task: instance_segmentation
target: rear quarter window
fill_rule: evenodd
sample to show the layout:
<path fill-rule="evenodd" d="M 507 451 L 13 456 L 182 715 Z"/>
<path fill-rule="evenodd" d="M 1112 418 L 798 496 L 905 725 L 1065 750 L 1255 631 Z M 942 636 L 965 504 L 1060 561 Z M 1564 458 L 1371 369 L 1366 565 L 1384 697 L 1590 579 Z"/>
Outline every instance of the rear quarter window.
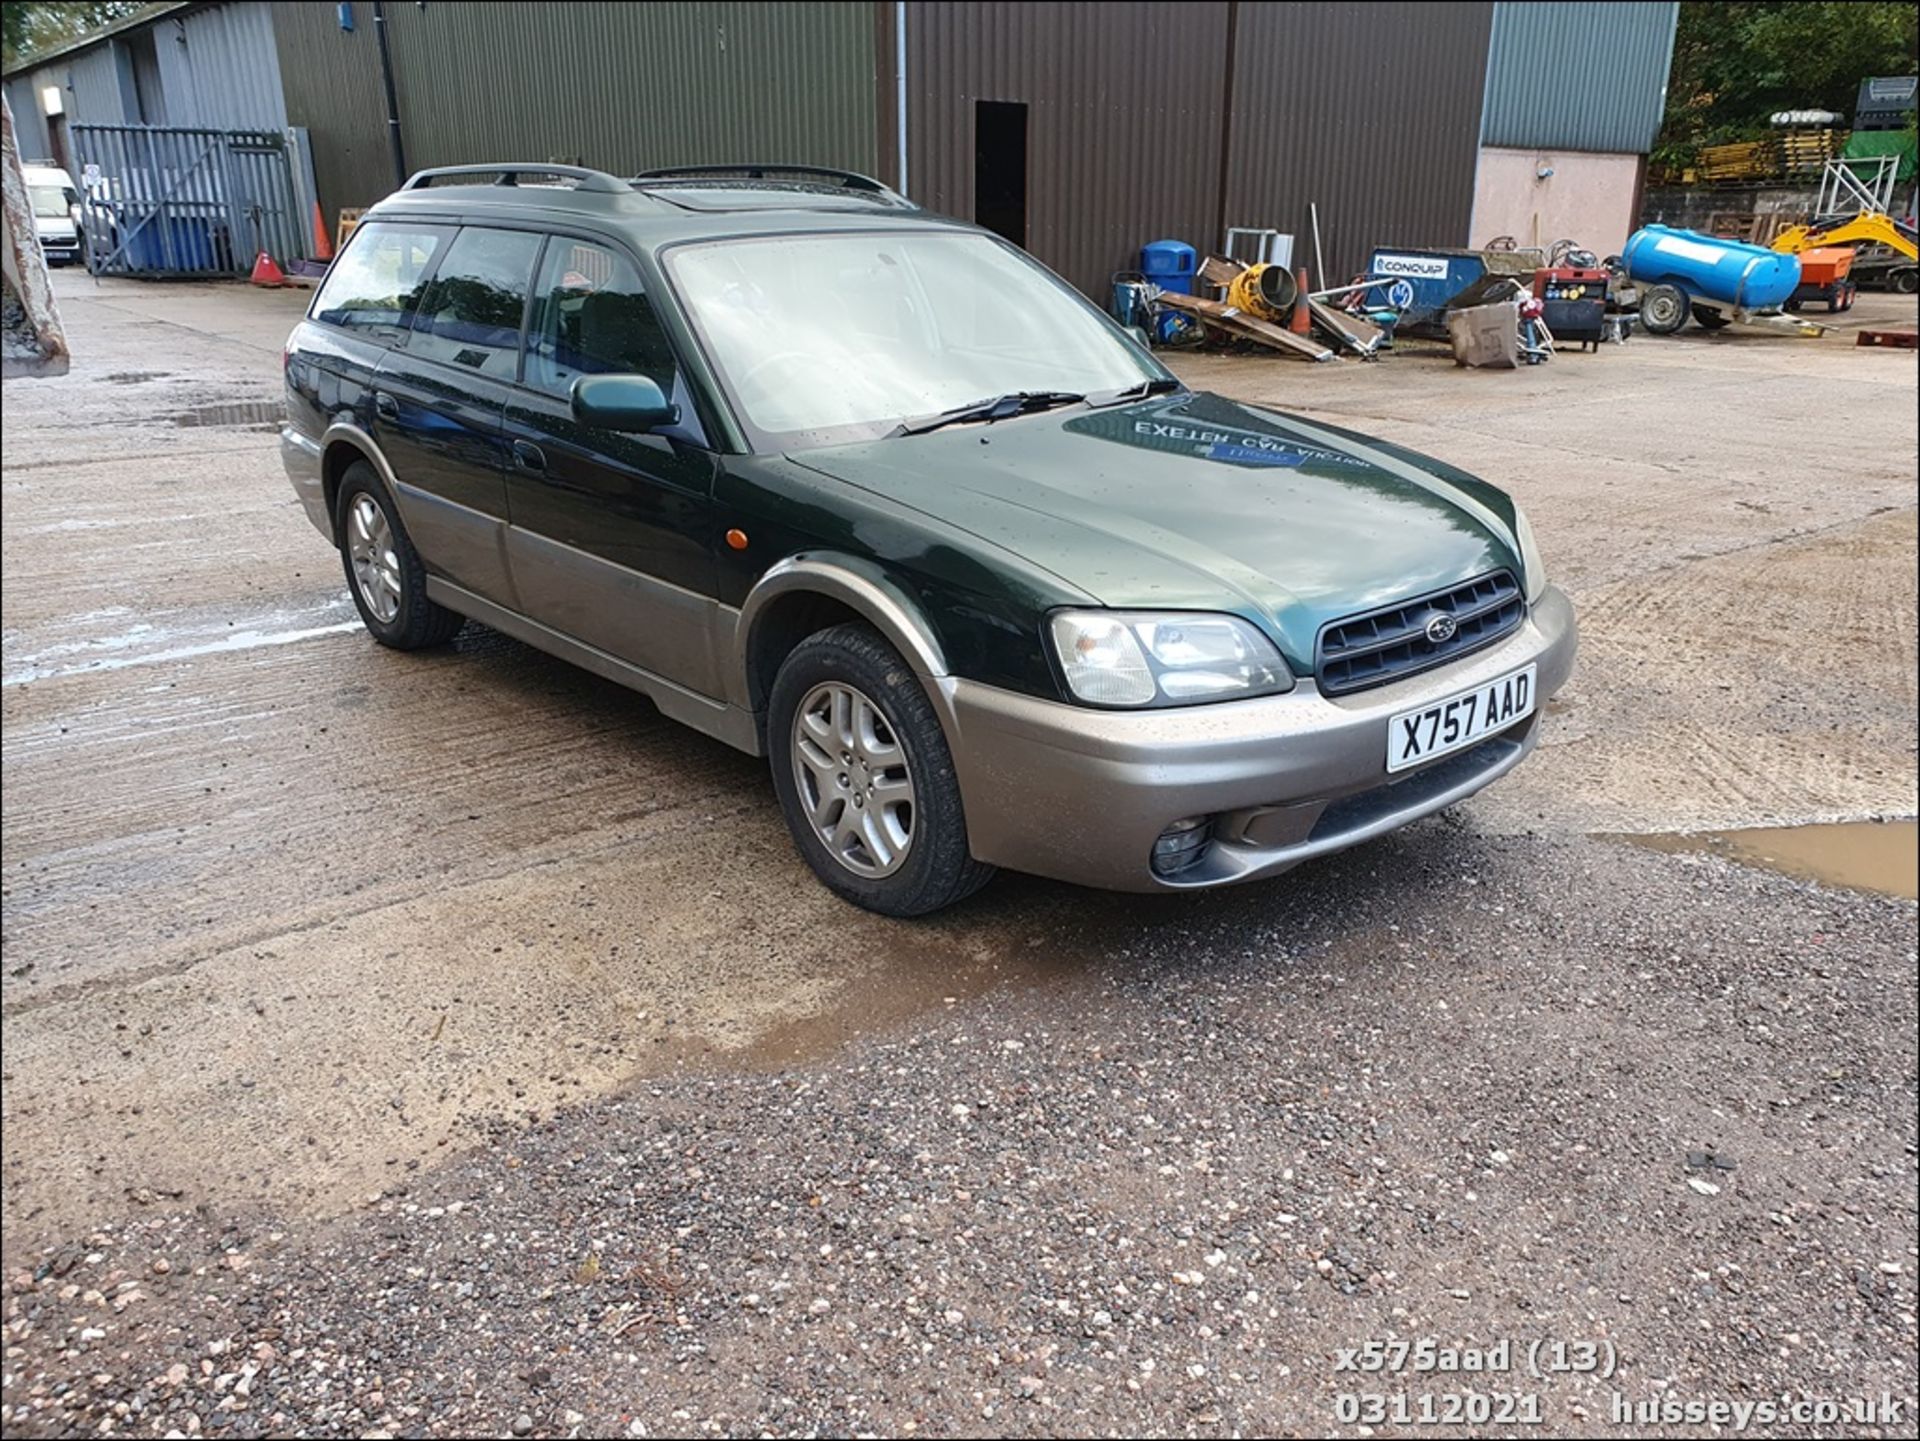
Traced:
<path fill-rule="evenodd" d="M 453 233 L 451 229 L 373 221 L 360 223 L 323 283 L 309 315 L 315 321 L 350 329 L 396 333 L 404 331 L 418 307 L 427 278 L 432 274 L 434 261 Z"/>

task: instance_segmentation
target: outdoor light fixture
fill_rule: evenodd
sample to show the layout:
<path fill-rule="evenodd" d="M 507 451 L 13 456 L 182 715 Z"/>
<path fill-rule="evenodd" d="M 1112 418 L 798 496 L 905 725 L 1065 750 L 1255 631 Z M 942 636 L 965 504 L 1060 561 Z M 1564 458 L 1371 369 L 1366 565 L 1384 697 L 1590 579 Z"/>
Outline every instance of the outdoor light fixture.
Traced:
<path fill-rule="evenodd" d="M 48 85 L 41 92 L 41 101 L 44 113 L 48 118 L 64 114 L 64 102 L 61 88 L 57 85 Z"/>

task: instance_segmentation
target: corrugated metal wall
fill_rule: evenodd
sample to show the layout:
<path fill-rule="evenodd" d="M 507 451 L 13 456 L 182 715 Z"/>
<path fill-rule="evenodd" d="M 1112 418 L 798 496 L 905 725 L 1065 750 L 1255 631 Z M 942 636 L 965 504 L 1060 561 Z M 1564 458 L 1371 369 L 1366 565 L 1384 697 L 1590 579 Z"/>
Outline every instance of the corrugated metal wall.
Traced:
<path fill-rule="evenodd" d="M 908 7 L 908 80 L 909 194 L 931 210 L 974 219 L 976 101 L 1027 103 L 1028 249 L 1091 296 L 1104 296 L 1112 271 L 1137 266 L 1140 244 L 1166 237 L 1208 247 L 1217 222 L 1229 6 L 1223 3 L 1153 4 L 916 3 Z"/>
<path fill-rule="evenodd" d="M 1328 279 L 1344 279 L 1362 268 L 1374 245 L 1461 246 L 1468 241 L 1492 4 L 1399 2 L 1360 4 L 1242 4 L 1238 8 L 1225 210 L 1227 225 L 1268 227 L 1295 234 L 1295 263 L 1314 264 L 1309 204 L 1317 205 Z"/>
<path fill-rule="evenodd" d="M 800 0 L 783 3 L 466 3 L 444 0 L 425 7 L 393 4 L 387 14 L 408 168 L 496 160 L 572 160 L 621 172 L 668 164 L 725 162 L 753 158 L 836 165 L 871 173 L 879 166 L 874 4 Z M 280 0 L 273 7 L 290 123 L 311 130 L 319 188 L 327 211 L 369 204 L 393 188 L 371 6 L 355 6 L 356 30 L 341 31 L 335 6 Z"/>
<path fill-rule="evenodd" d="M 42 85 L 54 82 L 41 78 L 41 71 L 22 74 L 8 79 L 4 83 L 6 102 L 14 118 L 17 144 L 23 161 L 52 159 L 52 149 L 45 117 L 42 113 L 39 92 Z"/>
<path fill-rule="evenodd" d="M 288 124 L 270 5 L 264 0 L 246 0 L 242 3 L 213 6 L 163 18 L 152 27 L 163 81 L 169 124 L 228 129 L 282 129 Z"/>
<path fill-rule="evenodd" d="M 166 15 L 7 79 L 6 89 L 25 151 L 49 155 L 51 144 L 39 96 L 48 84 L 62 88 L 68 124 L 162 124 L 234 129 L 282 129 L 287 123 L 271 6 L 264 0 L 242 0 L 238 3 L 209 5 Z M 148 114 L 139 113 L 138 94 L 148 98 Z M 305 7 L 334 13 L 330 4 Z M 150 36 L 152 63 L 146 61 Z"/>
<path fill-rule="evenodd" d="M 1568 149 L 1644 155 L 1650 149 L 1661 124 L 1678 15 L 1678 3 L 1586 3 L 1501 0 L 1496 6 L 1480 140 L 1491 147 Z"/>
<path fill-rule="evenodd" d="M 1459 245 L 1467 242 L 1492 4 L 1027 4 L 919 3 L 908 11 L 910 187 L 914 199 L 936 210 L 973 219 L 975 101 L 1024 101 L 1028 106 L 1028 248 L 1090 295 L 1103 298 L 1111 272 L 1136 265 L 1139 246 L 1158 237 L 1182 239 L 1204 251 L 1220 247 L 1224 225 L 1271 227 L 1296 234 L 1296 257 L 1311 257 L 1307 203 L 1319 203 L 1327 264 L 1337 275 L 1356 270 L 1374 244 Z M 1222 196 L 1222 143 L 1229 146 Z"/>
<path fill-rule="evenodd" d="M 72 55 L 48 67 L 57 82 L 67 86 L 66 117 L 70 126 L 76 123 L 140 123 L 134 100 L 130 58 L 120 43 L 112 41 Z"/>

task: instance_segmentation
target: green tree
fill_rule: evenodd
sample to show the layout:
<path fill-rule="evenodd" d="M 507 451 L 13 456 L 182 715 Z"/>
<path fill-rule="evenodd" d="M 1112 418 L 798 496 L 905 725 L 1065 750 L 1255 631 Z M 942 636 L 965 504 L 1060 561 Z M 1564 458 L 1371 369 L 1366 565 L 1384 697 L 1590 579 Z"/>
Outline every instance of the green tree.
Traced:
<path fill-rule="evenodd" d="M 0 8 L 0 40 L 3 44 L 5 66 L 9 68 L 39 52 L 90 33 L 141 12 L 161 7 L 143 0 L 7 0 Z"/>
<path fill-rule="evenodd" d="M 1903 75 L 1916 73 L 1917 9 L 1909 0 L 1681 0 L 1664 124 L 1655 150 L 1656 159 L 1674 164 L 1691 162 L 1701 146 L 1758 137 L 1768 132 L 1770 115 L 1783 110 L 1824 109 L 1851 119 L 1860 81 L 1872 75 Z"/>

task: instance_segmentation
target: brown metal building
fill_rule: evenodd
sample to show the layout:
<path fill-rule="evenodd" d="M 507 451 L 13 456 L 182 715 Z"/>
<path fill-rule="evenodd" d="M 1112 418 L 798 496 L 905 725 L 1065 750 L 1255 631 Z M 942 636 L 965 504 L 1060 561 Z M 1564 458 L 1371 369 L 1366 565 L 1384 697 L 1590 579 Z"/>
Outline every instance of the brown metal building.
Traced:
<path fill-rule="evenodd" d="M 1013 237 L 1095 297 L 1148 240 L 1171 238 L 1217 250 L 1227 225 L 1269 227 L 1296 235 L 1296 256 L 1312 260 L 1308 202 L 1318 205 L 1327 268 L 1341 276 L 1359 267 L 1374 244 L 1463 245 L 1468 238 L 1493 3 L 1343 3 L 867 3 L 503 4 L 441 1 L 384 6 L 406 165 L 563 158 L 624 172 L 657 165 L 766 159 L 837 165 L 879 175 L 931 209 L 979 220 Z M 369 204 L 394 186 L 371 5 L 348 6 L 354 28 L 342 29 L 337 6 L 288 1 L 272 6 L 290 123 L 310 130 L 318 190 L 328 211 Z"/>
<path fill-rule="evenodd" d="M 1027 247 L 1090 294 L 1101 295 L 1112 271 L 1131 266 L 1143 241 L 1180 238 L 1204 251 L 1220 247 L 1227 226 L 1273 228 L 1296 236 L 1296 263 L 1312 254 L 1309 203 L 1318 206 L 1326 267 L 1341 278 L 1360 268 L 1375 243 L 1417 246 L 1467 243 L 1493 4 L 1430 4 L 1203 3 L 1159 4 L 920 3 L 907 7 L 908 189 L 929 208 L 979 220 L 1018 238 L 1022 218 Z M 1016 212 L 999 195 L 1024 188 L 1024 208 Z M 1008 170 L 1025 186 L 994 184 Z M 1014 141 L 1024 134 L 1024 172 Z"/>

